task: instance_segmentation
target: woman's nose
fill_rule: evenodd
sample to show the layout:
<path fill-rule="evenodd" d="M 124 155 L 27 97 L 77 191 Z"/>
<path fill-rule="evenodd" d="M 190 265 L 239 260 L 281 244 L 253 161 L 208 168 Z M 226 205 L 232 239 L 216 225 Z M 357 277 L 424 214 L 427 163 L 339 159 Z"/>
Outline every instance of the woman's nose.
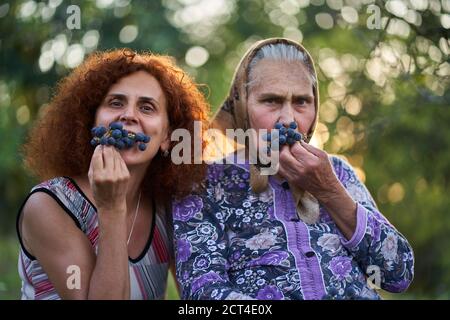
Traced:
<path fill-rule="evenodd" d="M 281 109 L 279 120 L 278 122 L 280 122 L 284 125 L 287 126 L 292 122 L 294 121 L 294 116 L 293 107 L 291 103 L 289 102 L 285 102 L 283 105 L 283 107 Z"/>
<path fill-rule="evenodd" d="M 136 112 L 135 107 L 130 104 L 124 111 L 120 116 L 119 120 L 122 122 L 133 122 L 137 123 Z"/>

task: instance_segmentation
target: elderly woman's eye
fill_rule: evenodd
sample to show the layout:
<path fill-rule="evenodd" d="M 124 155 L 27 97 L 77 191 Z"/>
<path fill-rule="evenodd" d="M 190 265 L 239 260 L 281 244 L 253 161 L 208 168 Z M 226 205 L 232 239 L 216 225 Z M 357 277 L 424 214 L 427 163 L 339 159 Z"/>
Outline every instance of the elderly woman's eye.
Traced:
<path fill-rule="evenodd" d="M 277 99 L 273 98 L 268 98 L 263 101 L 263 102 L 267 104 L 274 104 L 278 102 Z"/>
<path fill-rule="evenodd" d="M 297 104 L 301 106 L 307 105 L 310 101 L 307 99 L 301 98 L 297 100 L 296 103 Z"/>

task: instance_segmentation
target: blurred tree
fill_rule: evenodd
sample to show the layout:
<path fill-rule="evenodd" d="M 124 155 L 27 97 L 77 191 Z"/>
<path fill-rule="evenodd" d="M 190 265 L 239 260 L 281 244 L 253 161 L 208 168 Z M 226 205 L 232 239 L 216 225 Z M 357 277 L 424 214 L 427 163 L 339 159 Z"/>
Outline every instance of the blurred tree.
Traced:
<path fill-rule="evenodd" d="M 3 1 L 0 5 L 0 136 L 4 138 L 0 146 L 0 227 L 3 235 L 12 233 L 16 212 L 31 186 L 36 182 L 22 168 L 19 150 L 29 128 L 41 109 L 50 101 L 52 90 L 58 80 L 76 66 L 92 51 L 126 46 L 138 50 L 148 50 L 171 55 L 201 83 L 206 83 L 210 89 L 204 91 L 214 108 L 218 107 L 227 92 L 234 69 L 245 50 L 258 39 L 275 36 L 284 36 L 303 42 L 316 60 L 320 83 L 321 104 L 320 121 L 313 143 L 329 152 L 345 156 L 355 168 L 372 193 L 381 210 L 409 239 L 415 251 L 416 261 L 416 277 L 410 291 L 417 296 L 450 298 L 450 217 L 447 213 L 450 204 L 449 191 L 450 169 L 449 50 L 450 0 L 266 0 L 237 1 L 233 0 L 173 0 L 153 1 L 105 0 L 68 2 L 60 0 L 44 1 Z M 67 7 L 72 4 L 80 6 L 81 29 L 71 30 L 67 26 Z"/>

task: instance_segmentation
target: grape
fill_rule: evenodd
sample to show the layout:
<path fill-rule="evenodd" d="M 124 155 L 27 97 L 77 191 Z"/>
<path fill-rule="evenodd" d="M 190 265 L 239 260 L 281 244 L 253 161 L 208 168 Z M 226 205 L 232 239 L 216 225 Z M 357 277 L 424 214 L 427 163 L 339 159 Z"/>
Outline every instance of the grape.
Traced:
<path fill-rule="evenodd" d="M 288 145 L 292 145 L 296 142 L 294 138 L 290 137 L 288 137 L 286 142 L 287 142 Z"/>
<path fill-rule="evenodd" d="M 94 147 L 98 145 L 98 141 L 96 140 L 99 138 L 93 138 L 90 142 L 90 144 Z"/>
<path fill-rule="evenodd" d="M 280 146 L 285 144 L 292 145 L 297 141 L 303 140 L 303 136 L 302 133 L 298 132 L 296 129 L 298 128 L 297 123 L 294 121 L 287 126 L 286 126 L 279 122 L 275 123 L 274 129 L 277 129 L 279 133 L 279 140 L 275 142 L 276 141 L 271 141 L 271 143 L 279 143 Z M 269 141 L 271 139 L 264 136 L 265 140 Z"/>
<path fill-rule="evenodd" d="M 123 124 L 119 122 L 114 122 L 109 125 L 109 128 L 101 126 L 92 128 L 90 133 L 93 135 L 93 139 L 90 140 L 90 144 L 94 147 L 100 144 L 113 146 L 120 150 L 127 148 L 132 148 L 136 143 L 139 150 L 144 151 L 147 146 L 146 144 L 151 141 L 151 137 L 146 135 L 143 133 L 133 133 L 123 128 Z"/>
<path fill-rule="evenodd" d="M 108 130 L 104 127 L 96 127 L 91 130 L 91 131 L 95 137 L 101 138 L 107 131 Z"/>
<path fill-rule="evenodd" d="M 287 136 L 292 138 L 294 137 L 295 133 L 294 129 L 290 128 L 289 128 L 287 132 Z"/>
<path fill-rule="evenodd" d="M 118 130 L 122 130 L 123 128 L 123 127 L 122 123 L 118 122 L 114 122 L 110 124 L 110 128 L 113 130 L 117 129 Z"/>
<path fill-rule="evenodd" d="M 123 141 L 119 140 L 115 143 L 115 146 L 117 149 L 122 150 L 124 147 L 125 149 L 125 143 Z"/>
<path fill-rule="evenodd" d="M 112 137 L 108 137 L 108 145 L 113 145 L 111 146 L 115 145 L 116 141 L 116 139 Z"/>
<path fill-rule="evenodd" d="M 135 140 L 138 142 L 142 141 L 143 142 L 145 138 L 145 135 L 142 133 L 137 133 L 136 136 Z"/>
<path fill-rule="evenodd" d="M 100 126 L 99 128 L 98 126 L 97 133 L 99 137 L 102 136 L 108 131 L 107 128 L 106 128 L 102 126 Z"/>
<path fill-rule="evenodd" d="M 117 139 L 118 139 L 122 137 L 122 132 L 120 131 L 122 130 L 116 129 L 112 131 L 112 136 Z"/>
<path fill-rule="evenodd" d="M 134 142 L 133 140 L 127 137 L 126 137 L 121 140 L 125 143 L 126 147 L 130 148 L 131 147 L 133 146 Z"/>

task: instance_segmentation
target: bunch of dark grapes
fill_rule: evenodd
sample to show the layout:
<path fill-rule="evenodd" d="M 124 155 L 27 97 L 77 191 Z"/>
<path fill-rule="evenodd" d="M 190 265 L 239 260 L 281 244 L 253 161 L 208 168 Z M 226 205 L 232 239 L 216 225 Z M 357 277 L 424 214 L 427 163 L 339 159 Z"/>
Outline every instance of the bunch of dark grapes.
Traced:
<path fill-rule="evenodd" d="M 278 130 L 279 136 L 278 141 L 280 145 L 280 146 L 285 145 L 293 145 L 295 142 L 300 141 L 304 139 L 304 137 L 301 133 L 296 130 L 297 126 L 296 122 L 291 122 L 288 127 L 286 127 L 281 123 L 277 122 L 274 127 L 275 130 Z M 275 141 L 272 141 L 271 133 L 267 133 L 264 137 L 264 140 L 268 141 L 272 143 Z"/>
<path fill-rule="evenodd" d="M 93 146 L 102 145 L 106 145 L 113 146 L 120 150 L 132 148 L 137 143 L 139 150 L 143 151 L 147 148 L 147 144 L 150 140 L 150 137 L 142 133 L 135 133 L 129 132 L 123 128 L 122 123 L 118 122 L 114 122 L 109 125 L 109 129 L 103 126 L 95 127 L 90 131 L 94 136 L 90 143 Z"/>

